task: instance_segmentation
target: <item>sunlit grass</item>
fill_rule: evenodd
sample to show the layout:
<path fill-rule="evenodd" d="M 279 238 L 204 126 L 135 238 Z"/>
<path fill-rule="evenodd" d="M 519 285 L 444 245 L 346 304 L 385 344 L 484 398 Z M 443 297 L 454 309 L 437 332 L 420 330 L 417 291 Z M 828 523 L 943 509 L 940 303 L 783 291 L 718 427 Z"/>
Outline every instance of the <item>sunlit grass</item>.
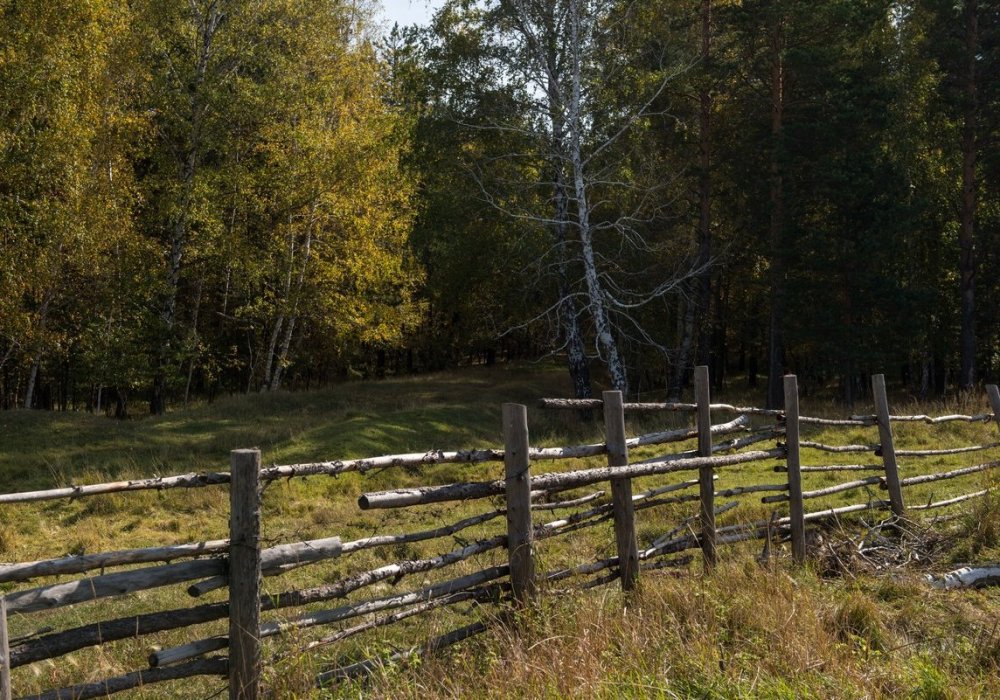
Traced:
<path fill-rule="evenodd" d="M 952 628 L 980 624 L 980 613 L 957 604 L 970 596 L 929 594 L 912 575 L 887 594 L 880 579 L 830 583 L 783 565 L 764 576 L 753 561 L 759 542 L 722 550 L 726 574 L 704 581 L 697 563 L 679 579 L 652 575 L 640 603 L 629 608 L 640 618 L 621 617 L 621 600 L 612 587 L 570 599 L 545 599 L 545 615 L 521 638 L 492 637 L 467 644 L 454 656 L 425 664 L 427 672 L 387 671 L 367 692 L 388 697 L 424 694 L 462 696 L 576 697 L 560 655 L 573 655 L 585 695 L 599 697 L 893 697 L 971 697 L 996 673 L 995 666 L 956 671 L 959 647 L 918 644 L 890 653 L 883 650 L 932 633 L 906 616 L 946 599 L 956 603 Z M 501 446 L 500 405 L 507 400 L 528 404 L 532 445 L 549 446 L 602 441 L 602 422 L 580 423 L 574 413 L 535 409 L 538 397 L 570 395 L 569 381 L 561 367 L 538 365 L 512 368 L 473 368 L 451 373 L 347 384 L 320 391 L 230 397 L 158 418 L 122 422 L 85 415 L 17 411 L 0 414 L 0 492 L 227 468 L 229 449 L 260 446 L 265 464 L 284 464 L 407 452 Z M 106 495 L 95 498 L 0 507 L 0 562 L 226 537 L 229 492 L 216 488 Z M 450 465 L 279 481 L 266 488 L 262 517 L 267 544 L 338 535 L 347 540 L 378 534 L 422 530 L 503 505 L 499 500 L 361 512 L 355 501 L 361 492 L 387 488 L 500 478 L 503 465 Z M 322 628 L 267 643 L 268 654 L 285 657 L 268 675 L 278 695 L 306 694 L 307 680 L 324 664 L 404 647 L 468 622 L 463 609 L 439 611 L 308 655 L 295 655 L 295 644 L 330 633 Z M 14 686 L 28 691 L 143 668 L 150 646 L 166 647 L 225 631 L 224 623 L 130 640 L 16 670 Z M 502 518 L 445 540 L 408 544 L 386 551 L 367 551 L 264 580 L 270 593 L 317 585 L 394 560 L 432 556 L 502 530 Z M 15 636 L 45 625 L 62 628 L 125 615 L 191 605 L 181 586 L 11 619 Z M 964 529 L 947 561 L 954 564 L 1000 557 L 1000 510 L 990 503 L 967 503 L 947 511 L 972 513 L 956 523 Z M 1000 438 L 996 424 L 894 424 L 897 448 L 947 447 L 994 442 Z M 607 524 L 537 545 L 541 571 L 614 555 L 612 525 Z M 767 606 L 785 590 L 805 591 L 786 612 L 792 629 L 780 644 L 752 622 L 735 618 L 741 606 Z M 638 512 L 640 548 L 698 510 L 694 502 Z M 943 499 L 997 483 L 987 473 L 906 490 L 909 503 Z M 999 458 L 995 451 L 941 457 L 900 459 L 902 476 L 946 470 Z M 445 571 L 378 585 L 375 594 L 406 590 L 503 561 L 503 552 L 494 552 Z M 717 488 L 785 481 L 770 463 L 720 469 Z M 804 426 L 802 438 L 833 444 L 877 444 L 877 428 L 820 429 Z M 787 504 L 763 505 L 756 494 L 740 497 L 741 506 L 719 519 L 721 525 L 786 514 Z M 643 414 L 626 420 L 632 435 L 691 424 L 685 414 Z M 877 486 L 805 502 L 807 511 L 887 497 Z M 959 405 L 894 404 L 893 413 L 985 412 L 985 401 L 972 398 Z M 134 692 L 133 697 L 191 697 L 194 688 L 208 696 L 219 682 L 207 680 Z M 803 449 L 805 464 L 879 463 L 872 453 L 837 455 Z M 843 418 L 849 410 L 808 396 L 802 403 L 803 414 Z M 501 680 L 499 663 L 521 663 L 525 647 L 554 650 L 532 656 L 531 669 Z M 805 474 L 807 490 L 877 473 Z M 535 463 L 535 474 L 603 464 L 597 459 Z M 689 442 L 633 451 L 635 460 L 695 447 Z M 636 480 L 634 491 L 691 478 L 684 473 Z M 915 688 L 935 688 L 940 680 L 973 695 L 915 695 Z M 880 601 L 873 614 L 864 601 L 888 595 L 900 610 L 888 614 Z M 632 658 L 639 640 L 669 660 Z M 664 641 L 655 643 L 639 630 L 651 617 Z M 973 594 L 986 611 L 999 612 L 996 596 Z M 712 399 L 751 406 L 753 397 L 733 393 Z M 808 659 L 782 645 L 820 644 Z M 943 624 L 948 612 L 934 607 L 933 625 Z M 740 632 L 722 652 L 718 636 L 735 634 Z M 746 588 L 744 599 L 732 599 L 731 585 Z M 265 619 L 280 619 L 300 611 L 265 613 Z M 863 670 L 874 657 L 887 668 Z M 597 485 L 565 495 L 571 498 L 603 487 Z M 562 516 L 538 512 L 536 523 Z M 849 634 L 866 638 L 861 651 Z M 215 591 L 207 600 L 224 600 L 224 591 Z M 681 614 L 683 635 L 672 628 Z"/>

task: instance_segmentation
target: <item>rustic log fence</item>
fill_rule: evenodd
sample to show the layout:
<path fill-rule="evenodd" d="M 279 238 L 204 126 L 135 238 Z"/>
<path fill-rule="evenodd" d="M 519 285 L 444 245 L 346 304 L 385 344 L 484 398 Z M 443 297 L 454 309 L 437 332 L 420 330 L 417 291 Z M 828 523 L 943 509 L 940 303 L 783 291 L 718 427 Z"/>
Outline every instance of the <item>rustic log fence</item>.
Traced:
<path fill-rule="evenodd" d="M 505 613 L 475 622 L 393 655 L 399 659 L 439 649 L 485 631 L 492 620 L 509 621 L 517 608 L 573 578 L 579 590 L 618 581 L 626 593 L 637 588 L 643 572 L 692 562 L 688 551 L 699 549 L 706 573 L 717 563 L 722 546 L 763 539 L 768 553 L 773 539 L 790 539 L 793 560 L 801 563 L 808 556 L 806 524 L 850 514 L 890 510 L 895 517 L 961 503 L 990 493 L 989 487 L 939 500 L 906 505 L 905 488 L 984 473 L 1000 467 L 996 460 L 942 472 L 901 477 L 898 457 L 920 458 L 988 451 L 1000 447 L 998 442 L 944 449 L 896 450 L 892 422 L 1000 422 L 1000 392 L 992 385 L 986 389 L 993 414 L 930 417 L 890 415 L 883 376 L 872 377 L 875 413 L 837 420 L 799 415 L 797 378 L 785 376 L 785 406 L 781 411 L 710 403 L 707 367 L 695 372 L 695 403 L 629 404 L 615 391 L 598 400 L 543 399 L 543 408 L 602 408 L 606 441 L 597 444 L 542 448 L 530 446 L 526 407 L 512 404 L 503 406 L 504 449 L 441 451 L 261 468 L 259 450 L 234 450 L 229 472 L 207 472 L 0 495 L 0 505 L 124 492 L 229 485 L 230 538 L 0 565 L 0 584 L 22 584 L 37 578 L 101 573 L 12 591 L 0 598 L 0 700 L 12 698 L 12 669 L 82 649 L 228 619 L 228 631 L 150 653 L 147 667 L 112 678 L 49 691 L 30 698 L 101 697 L 140 686 L 203 675 L 228 678 L 230 698 L 258 698 L 264 661 L 262 639 L 344 622 L 338 631 L 304 643 L 303 652 L 325 647 L 361 633 L 465 602 L 481 606 L 500 603 Z M 351 542 L 331 537 L 261 548 L 261 486 L 278 479 L 441 464 L 503 464 L 503 478 L 361 493 L 360 509 L 384 509 L 502 497 L 504 506 L 419 532 L 374 535 Z M 101 621 L 61 630 L 43 629 L 9 640 L 7 619 L 114 596 L 184 583 L 191 598 L 228 587 L 228 600 Z M 506 520 L 505 532 L 483 536 L 435 556 L 392 562 L 343 576 L 334 582 L 275 594 L 262 592 L 262 579 L 361 551 L 434 540 L 480 529 L 500 517 Z M 615 556 L 542 571 L 535 552 L 540 543 L 609 522 L 613 525 Z M 628 412 L 672 411 L 693 413 L 695 426 L 627 438 L 624 419 Z M 698 502 L 697 512 L 640 547 L 636 520 L 653 508 Z M 800 426 L 878 427 L 877 445 L 830 445 L 800 439 Z M 405 591 L 350 600 L 351 594 L 486 557 L 487 565 Z M 760 493 L 760 504 L 788 504 L 787 515 L 720 525 L 716 521 L 745 501 L 718 501 Z M 740 468 L 778 459 L 772 471 L 786 475 L 785 482 L 719 486 L 719 479 Z M 803 449 L 833 454 L 871 453 L 882 463 L 802 466 Z M 805 512 L 805 501 L 861 489 L 869 490 L 869 501 Z M 696 449 L 631 461 L 630 449 L 697 439 Z M 379 660 L 366 660 L 323 670 L 314 680 L 320 684 L 369 672 Z M 532 473 L 538 463 L 603 456 L 607 466 Z M 881 473 L 816 488 L 803 488 L 806 475 L 861 471 Z M 693 478 L 634 489 L 636 480 L 685 473 Z M 289 617 L 263 619 L 263 614 L 311 606 Z M 536 524 L 535 515 L 565 510 L 569 514 Z M 604 484 L 609 487 L 580 495 L 565 492 Z M 712 426 L 712 411 L 736 417 Z M 315 608 L 330 601 L 343 601 L 335 607 Z M 873 497 L 872 490 L 887 492 L 887 499 Z M 108 573 L 105 568 L 137 567 Z M 769 440 L 775 447 L 756 449 Z M 753 420 L 772 423 L 754 427 Z"/>

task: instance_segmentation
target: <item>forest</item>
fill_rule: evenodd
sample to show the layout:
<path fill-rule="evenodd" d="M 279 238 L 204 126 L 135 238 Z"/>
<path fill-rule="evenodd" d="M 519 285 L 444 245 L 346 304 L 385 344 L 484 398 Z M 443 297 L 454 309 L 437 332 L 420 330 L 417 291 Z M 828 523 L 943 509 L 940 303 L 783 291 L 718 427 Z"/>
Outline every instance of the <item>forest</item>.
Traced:
<path fill-rule="evenodd" d="M 375 5 L 349 0 L 0 0 L 0 406 L 90 411 L 127 418 L 230 394 L 314 387 L 345 379 L 422 372 L 469 364 L 553 356 L 564 362 L 578 398 L 610 386 L 633 396 L 674 398 L 687 389 L 693 365 L 709 365 L 716 384 L 745 383 L 771 406 L 782 405 L 781 374 L 795 371 L 805 393 L 826 391 L 848 405 L 866 395 L 868 375 L 883 371 L 899 390 L 926 399 L 1000 379 L 1000 1 L 987 0 L 446 0 L 427 27 L 385 27 Z"/>

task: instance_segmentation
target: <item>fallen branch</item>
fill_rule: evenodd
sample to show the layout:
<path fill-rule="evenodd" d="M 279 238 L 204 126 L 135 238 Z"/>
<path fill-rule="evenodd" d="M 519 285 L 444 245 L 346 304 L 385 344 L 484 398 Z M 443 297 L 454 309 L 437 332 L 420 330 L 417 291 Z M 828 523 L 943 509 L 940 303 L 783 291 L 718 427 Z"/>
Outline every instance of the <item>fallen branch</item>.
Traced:
<path fill-rule="evenodd" d="M 1000 566 L 971 568 L 964 567 L 945 574 L 940 579 L 929 574 L 925 575 L 925 579 L 932 587 L 940 589 L 967 588 L 979 588 L 1000 585 Z"/>

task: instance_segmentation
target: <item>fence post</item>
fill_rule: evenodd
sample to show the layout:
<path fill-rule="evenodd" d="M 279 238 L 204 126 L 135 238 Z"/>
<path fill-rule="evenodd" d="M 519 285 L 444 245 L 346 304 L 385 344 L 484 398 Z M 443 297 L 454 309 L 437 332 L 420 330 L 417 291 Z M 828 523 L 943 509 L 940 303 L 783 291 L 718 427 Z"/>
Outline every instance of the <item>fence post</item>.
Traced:
<path fill-rule="evenodd" d="M 229 700 L 256 700 L 259 696 L 261 673 L 260 610 L 261 567 L 260 558 L 260 502 L 259 475 L 261 464 L 260 450 L 253 449 L 231 451 L 229 590 Z"/>
<path fill-rule="evenodd" d="M 796 375 L 785 375 L 784 380 L 784 408 L 786 428 L 786 457 L 789 492 L 791 533 L 793 558 L 798 564 L 805 561 L 805 536 L 804 513 L 801 477 L 799 422 L 798 388 Z"/>
<path fill-rule="evenodd" d="M 0 700 L 11 700 L 12 696 L 11 671 L 10 662 L 8 629 L 7 624 L 7 614 L 6 601 L 4 597 L 0 596 Z"/>
<path fill-rule="evenodd" d="M 527 413 L 525 405 L 508 403 L 503 405 L 503 420 L 507 531 L 508 535 L 508 553 L 512 590 L 515 600 L 522 604 L 528 602 L 535 595 L 535 567 L 533 547 L 533 530 L 530 503 L 531 486 Z"/>
<path fill-rule="evenodd" d="M 699 467 L 701 545 L 706 569 L 713 568 L 717 561 L 717 551 L 714 498 L 715 488 L 713 466 Z M 711 457 L 712 451 L 709 370 L 707 366 L 696 366 L 694 375 L 697 410 L 698 454 L 702 457 Z"/>
<path fill-rule="evenodd" d="M 905 517 L 905 510 L 898 470 L 890 419 L 889 406 L 885 386 L 885 379 L 883 374 L 872 375 L 872 382 L 880 439 L 880 447 L 892 512 L 898 517 Z"/>
<path fill-rule="evenodd" d="M 639 573 L 638 551 L 631 479 L 627 477 L 611 478 L 611 485 L 615 533 L 622 590 L 627 592 L 636 589 Z M 609 466 L 628 466 L 628 451 L 625 432 L 623 399 L 621 391 L 604 391 L 603 396 L 605 431 Z"/>
<path fill-rule="evenodd" d="M 1000 388 L 994 384 L 985 386 L 996 424 L 1000 429 Z"/>

